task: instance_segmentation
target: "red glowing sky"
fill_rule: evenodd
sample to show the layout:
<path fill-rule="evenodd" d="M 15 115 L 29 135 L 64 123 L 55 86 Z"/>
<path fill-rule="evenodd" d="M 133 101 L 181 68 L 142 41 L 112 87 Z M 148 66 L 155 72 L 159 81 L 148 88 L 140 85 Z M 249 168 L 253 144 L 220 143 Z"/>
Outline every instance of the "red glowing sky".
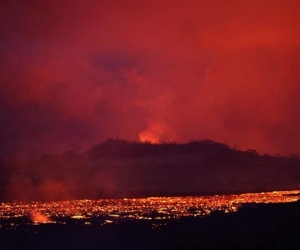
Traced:
<path fill-rule="evenodd" d="M 249 1 L 227 0 L 186 0 L 182 1 L 156 0 L 131 0 L 125 1 L 103 0 L 72 0 L 1 0 L 0 7 L 0 123 L 1 154 L 26 156 L 39 155 L 47 152 L 58 153 L 70 149 L 80 151 L 100 142 L 108 137 L 135 140 L 141 139 L 186 141 L 190 139 L 207 138 L 227 143 L 240 149 L 255 148 L 261 153 L 300 153 L 300 138 L 299 134 L 300 120 L 300 70 L 300 0 L 257 0 Z"/>

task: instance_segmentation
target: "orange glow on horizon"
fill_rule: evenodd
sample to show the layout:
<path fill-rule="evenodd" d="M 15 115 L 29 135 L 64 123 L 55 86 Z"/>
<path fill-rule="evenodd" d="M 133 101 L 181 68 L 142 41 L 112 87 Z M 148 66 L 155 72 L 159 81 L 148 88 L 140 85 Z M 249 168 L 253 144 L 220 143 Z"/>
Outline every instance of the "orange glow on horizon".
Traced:
<path fill-rule="evenodd" d="M 146 130 L 147 131 L 142 131 L 139 135 L 140 141 L 143 142 L 150 142 L 151 144 L 155 144 L 159 142 L 159 138 L 150 132 Z"/>
<path fill-rule="evenodd" d="M 164 126 L 161 124 L 156 124 L 149 127 L 149 128 L 139 133 L 139 137 L 141 142 L 149 142 L 153 144 L 159 143 L 163 138 L 166 130 L 165 126 Z"/>

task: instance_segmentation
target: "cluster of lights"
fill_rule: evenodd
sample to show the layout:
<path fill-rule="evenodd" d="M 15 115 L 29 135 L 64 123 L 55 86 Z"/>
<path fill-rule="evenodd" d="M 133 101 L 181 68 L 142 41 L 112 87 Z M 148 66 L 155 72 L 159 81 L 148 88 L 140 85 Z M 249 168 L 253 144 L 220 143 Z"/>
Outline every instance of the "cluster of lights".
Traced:
<path fill-rule="evenodd" d="M 258 193 L 252 193 L 233 195 L 220 195 L 192 197 L 156 197 L 133 199 L 111 199 L 89 200 L 79 200 L 48 202 L 22 202 L 0 203 L 0 226 L 11 224 L 11 219 L 22 218 L 29 218 L 28 223 L 33 225 L 43 223 L 56 223 L 67 224 L 61 219 L 66 218 L 74 220 L 80 220 L 84 221 L 83 225 L 92 225 L 90 219 L 95 218 L 104 218 L 101 225 L 108 224 L 117 223 L 121 221 L 136 220 L 147 220 L 164 221 L 188 216 L 199 217 L 208 215 L 214 211 L 235 212 L 243 203 L 280 203 L 293 202 L 298 200 L 299 189 L 294 191 L 282 191 Z"/>

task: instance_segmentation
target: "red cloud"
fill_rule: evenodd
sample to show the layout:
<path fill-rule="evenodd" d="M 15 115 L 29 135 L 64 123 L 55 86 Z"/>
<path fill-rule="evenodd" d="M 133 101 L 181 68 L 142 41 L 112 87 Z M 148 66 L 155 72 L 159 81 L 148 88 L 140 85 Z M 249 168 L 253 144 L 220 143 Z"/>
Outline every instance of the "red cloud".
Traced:
<path fill-rule="evenodd" d="M 150 132 L 160 139 L 185 141 L 194 138 L 208 138 L 229 143 L 243 149 L 256 148 L 261 152 L 281 153 L 286 154 L 300 151 L 298 128 L 300 124 L 299 107 L 299 33 L 300 19 L 298 14 L 300 9 L 298 1 L 240 1 L 133 1 L 46 1 L 4 1 L 0 5 L 1 56 L 0 60 L 1 116 L 6 118 L 1 121 L 2 154 L 36 155 L 45 152 L 59 152 L 69 149 L 82 150 L 108 137 L 119 137 L 137 141 L 141 135 Z"/>

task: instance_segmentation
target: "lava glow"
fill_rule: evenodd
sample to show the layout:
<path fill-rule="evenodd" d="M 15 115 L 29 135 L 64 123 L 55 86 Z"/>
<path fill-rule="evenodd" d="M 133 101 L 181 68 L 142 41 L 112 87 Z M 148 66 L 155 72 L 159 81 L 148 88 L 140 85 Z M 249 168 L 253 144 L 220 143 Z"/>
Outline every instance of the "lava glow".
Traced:
<path fill-rule="evenodd" d="M 299 190 L 293 191 L 282 191 L 258 193 L 251 193 L 235 195 L 220 195 L 192 197 L 156 197 L 133 199 L 111 199 L 89 200 L 78 200 L 51 202 L 26 202 L 0 203 L 0 226 L 4 227 L 13 223 L 14 226 L 19 226 L 23 223 L 36 225 L 42 223 L 53 223 L 66 224 L 71 222 L 86 225 L 93 224 L 96 219 L 99 225 L 118 223 L 125 221 L 137 221 L 141 220 L 164 221 L 167 223 L 168 220 L 177 219 L 190 216 L 195 217 L 201 217 L 210 215 L 214 211 L 234 212 L 238 210 L 241 205 L 245 203 L 281 203 L 294 202 L 299 199 Z M 28 218 L 28 215 L 33 221 L 26 220 L 15 222 L 21 218 Z"/>
<path fill-rule="evenodd" d="M 161 141 L 168 140 L 172 137 L 173 139 L 175 139 L 175 135 L 173 134 L 171 129 L 167 124 L 163 123 L 154 123 L 145 130 L 141 131 L 139 134 L 139 138 L 141 142 L 147 142 L 154 143 L 152 144 L 158 143 Z"/>
<path fill-rule="evenodd" d="M 44 215 L 39 212 L 36 212 L 32 214 L 31 217 L 33 222 L 38 223 L 48 223 L 50 221 L 48 217 Z"/>
<path fill-rule="evenodd" d="M 149 142 L 153 144 L 158 143 L 159 141 L 159 137 L 156 136 L 152 134 L 147 131 L 144 131 L 140 133 L 139 136 L 141 142 Z"/>
<path fill-rule="evenodd" d="M 158 130 L 157 131 L 157 127 L 153 127 L 155 128 L 150 128 L 145 130 L 141 132 L 140 131 L 139 137 L 141 142 L 149 142 L 154 144 L 155 143 L 159 143 L 160 139 L 161 141 L 161 136 L 163 132 L 164 131 Z"/>

